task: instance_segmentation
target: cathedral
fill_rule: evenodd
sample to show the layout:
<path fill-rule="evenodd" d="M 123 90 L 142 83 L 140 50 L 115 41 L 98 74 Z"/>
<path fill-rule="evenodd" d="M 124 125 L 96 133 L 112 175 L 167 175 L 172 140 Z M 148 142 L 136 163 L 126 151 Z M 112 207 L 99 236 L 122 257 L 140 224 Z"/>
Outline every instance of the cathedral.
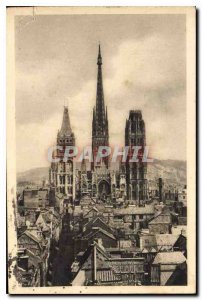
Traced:
<path fill-rule="evenodd" d="M 75 199 L 78 200 L 85 196 L 93 197 L 108 204 L 116 204 L 127 200 L 131 200 L 138 205 L 143 205 L 147 199 L 147 181 L 146 177 L 147 169 L 146 163 L 138 162 L 131 162 L 128 160 L 124 163 L 119 163 L 118 168 L 113 168 L 109 156 L 103 157 L 99 160 L 96 159 L 100 147 L 109 146 L 109 129 L 107 109 L 105 105 L 103 84 L 102 71 L 102 63 L 101 49 L 99 44 L 97 63 L 97 82 L 96 101 L 92 115 L 92 155 L 93 159 L 91 163 L 86 162 L 84 158 L 80 164 L 75 161 L 75 157 L 68 158 L 64 163 L 63 157 L 66 146 L 75 146 L 75 137 L 71 128 L 68 107 L 64 107 L 62 126 L 57 136 L 57 145 L 60 146 L 60 150 L 57 150 L 56 156 L 60 160 L 57 162 L 52 162 L 49 176 L 51 185 L 55 191 L 64 194 L 72 204 Z M 142 146 L 144 148 L 146 142 L 145 133 L 145 126 L 141 111 L 135 110 L 129 111 L 129 117 L 126 121 L 125 132 L 125 146 L 129 146 L 130 150 L 134 146 Z"/>

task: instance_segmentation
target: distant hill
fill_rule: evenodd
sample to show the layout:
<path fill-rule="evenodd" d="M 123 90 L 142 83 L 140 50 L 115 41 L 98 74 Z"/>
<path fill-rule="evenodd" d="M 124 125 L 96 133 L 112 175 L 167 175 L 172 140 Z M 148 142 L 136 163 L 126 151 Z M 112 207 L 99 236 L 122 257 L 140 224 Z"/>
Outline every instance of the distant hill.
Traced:
<path fill-rule="evenodd" d="M 40 168 L 35 168 L 22 172 L 17 173 L 17 183 L 24 182 L 32 182 L 37 184 L 42 182 L 44 180 L 48 180 L 49 176 L 49 168 L 47 167 L 38 167 Z"/>
<path fill-rule="evenodd" d="M 184 161 L 172 160 L 162 160 L 154 159 L 154 162 L 148 164 L 148 174 L 147 178 L 152 182 L 153 181 L 155 182 L 159 177 L 163 178 L 165 183 L 178 185 L 179 184 L 186 184 L 186 162 Z M 44 180 L 48 180 L 49 176 L 49 168 L 47 167 L 39 167 L 41 168 L 36 168 L 28 170 L 24 172 L 21 172 L 17 174 L 17 181 L 19 185 L 23 182 L 31 182 L 35 184 L 40 184 Z"/>
<path fill-rule="evenodd" d="M 147 177 L 150 181 L 155 181 L 160 177 L 162 177 L 165 183 L 168 184 L 181 185 L 181 184 L 185 185 L 186 183 L 186 163 L 185 161 L 171 160 L 162 160 L 154 159 L 154 162 L 148 164 L 148 168 Z"/>

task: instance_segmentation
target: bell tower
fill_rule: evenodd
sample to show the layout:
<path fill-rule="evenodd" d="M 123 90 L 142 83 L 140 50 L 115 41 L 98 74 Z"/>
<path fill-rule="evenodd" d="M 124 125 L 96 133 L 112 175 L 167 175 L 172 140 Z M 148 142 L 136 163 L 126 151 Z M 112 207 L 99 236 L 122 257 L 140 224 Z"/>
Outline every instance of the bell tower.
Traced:
<path fill-rule="evenodd" d="M 135 200 L 139 206 L 140 205 L 144 204 L 147 197 L 147 181 L 146 177 L 147 171 L 147 163 L 142 161 L 142 156 L 146 142 L 145 127 L 145 123 L 142 117 L 142 112 L 139 110 L 130 110 L 129 117 L 126 121 L 125 134 L 125 146 L 129 146 L 131 152 L 134 146 L 140 146 L 141 148 L 139 152 L 138 161 L 136 162 L 130 162 L 130 159 L 126 163 L 126 173 L 127 191 L 127 195 L 130 200 Z"/>
<path fill-rule="evenodd" d="M 71 128 L 68 107 L 64 105 L 63 118 L 61 128 L 58 132 L 57 137 L 57 146 L 59 146 L 61 150 L 57 150 L 55 156 L 60 160 L 57 162 L 52 162 L 50 170 L 50 184 L 54 187 L 56 192 L 59 192 L 63 194 L 72 202 L 75 197 L 75 185 L 74 180 L 75 182 L 74 169 L 74 157 L 69 157 L 67 161 L 63 160 L 66 146 L 75 146 L 75 137 L 73 132 Z"/>

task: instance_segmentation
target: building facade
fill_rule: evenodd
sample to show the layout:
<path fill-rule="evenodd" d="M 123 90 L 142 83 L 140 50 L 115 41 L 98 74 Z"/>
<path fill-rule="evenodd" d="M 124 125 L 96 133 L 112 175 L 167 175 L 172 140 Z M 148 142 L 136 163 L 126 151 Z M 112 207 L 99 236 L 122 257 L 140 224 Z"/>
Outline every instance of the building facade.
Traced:
<path fill-rule="evenodd" d="M 51 185 L 55 188 L 56 192 L 62 193 L 73 201 L 75 197 L 79 198 L 83 196 L 88 195 L 95 197 L 99 200 L 109 203 L 122 199 L 135 200 L 138 205 L 142 205 L 147 198 L 147 181 L 146 177 L 147 169 L 147 165 L 140 160 L 137 162 L 131 162 L 128 160 L 120 165 L 119 169 L 115 171 L 111 166 L 109 156 L 103 157 L 98 155 L 105 153 L 106 149 L 109 145 L 109 132 L 107 108 L 105 105 L 102 72 L 102 62 L 101 49 L 99 44 L 97 63 L 98 70 L 97 77 L 97 82 L 96 103 L 93 109 L 92 130 L 92 161 L 87 169 L 85 159 L 82 162 L 80 167 L 75 173 L 75 165 L 73 156 L 65 162 L 63 161 L 65 146 L 75 146 L 75 138 L 70 125 L 69 113 L 67 107 L 64 108 L 63 120 L 62 125 L 57 137 L 57 145 L 62 148 L 57 150 L 56 157 L 60 159 L 59 162 L 51 164 L 50 173 L 50 179 Z M 128 120 L 126 121 L 125 134 L 125 145 L 130 147 L 130 152 L 134 146 L 141 146 L 143 153 L 146 142 L 145 125 L 141 111 L 130 111 Z"/>

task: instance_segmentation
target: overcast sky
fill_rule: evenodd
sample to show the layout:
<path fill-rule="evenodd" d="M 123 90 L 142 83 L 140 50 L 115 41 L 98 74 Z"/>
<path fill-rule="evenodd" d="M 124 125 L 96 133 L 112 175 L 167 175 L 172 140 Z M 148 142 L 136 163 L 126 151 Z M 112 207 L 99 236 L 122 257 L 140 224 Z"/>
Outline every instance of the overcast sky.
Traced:
<path fill-rule="evenodd" d="M 97 68 L 96 64 L 98 43 L 100 41 L 103 60 L 103 74 L 105 103 L 108 107 L 110 144 L 123 145 L 125 121 L 130 109 L 141 109 L 146 126 L 147 143 L 150 147 L 152 156 L 161 159 L 186 159 L 186 31 L 185 15 L 68 15 L 66 16 L 36 16 L 34 20 L 29 16 L 16 18 L 16 118 L 17 150 L 17 170 L 22 171 L 35 167 L 48 166 L 47 155 L 47 148 L 55 144 L 57 132 L 61 125 L 64 104 L 68 104 L 72 128 L 76 137 L 76 144 L 81 147 L 91 144 L 92 109 L 95 104 Z"/>

